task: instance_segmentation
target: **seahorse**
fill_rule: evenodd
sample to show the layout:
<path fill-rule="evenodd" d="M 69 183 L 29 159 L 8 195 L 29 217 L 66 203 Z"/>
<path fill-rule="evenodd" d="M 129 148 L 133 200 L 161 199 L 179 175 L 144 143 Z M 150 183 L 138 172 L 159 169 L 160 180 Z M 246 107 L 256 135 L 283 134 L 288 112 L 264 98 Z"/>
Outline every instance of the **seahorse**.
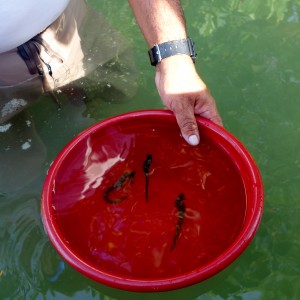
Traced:
<path fill-rule="evenodd" d="M 175 247 L 179 236 L 181 231 L 186 209 L 185 205 L 183 201 L 186 199 L 184 194 L 182 193 L 181 192 L 177 198 L 176 197 L 175 204 L 176 209 L 177 207 L 178 213 L 178 220 L 176 225 L 175 234 L 173 240 L 173 242 L 170 249 L 172 251 Z"/>
<path fill-rule="evenodd" d="M 122 175 L 120 177 L 116 182 L 116 183 L 108 188 L 104 194 L 104 197 L 105 201 L 111 204 L 114 204 L 119 203 L 126 199 L 127 198 L 127 194 L 122 197 L 115 199 L 111 199 L 110 197 L 110 193 L 114 190 L 119 190 L 133 180 L 135 173 L 134 171 L 131 172 L 126 172 Z"/>
<path fill-rule="evenodd" d="M 144 173 L 146 178 L 145 189 L 145 197 L 147 203 L 148 201 L 148 194 L 149 178 L 149 169 L 151 165 L 152 161 L 152 155 L 150 154 L 148 154 L 145 161 L 144 160 L 143 167 Z"/>

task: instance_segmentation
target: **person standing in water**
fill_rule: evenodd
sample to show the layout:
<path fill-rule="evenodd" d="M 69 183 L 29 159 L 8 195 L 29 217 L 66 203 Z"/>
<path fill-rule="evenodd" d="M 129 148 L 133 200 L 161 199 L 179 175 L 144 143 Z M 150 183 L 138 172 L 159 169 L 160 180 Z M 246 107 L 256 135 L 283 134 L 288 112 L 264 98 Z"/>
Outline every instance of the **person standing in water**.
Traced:
<path fill-rule="evenodd" d="M 0 31 L 0 123 L 4 123 L 44 92 L 52 93 L 59 88 L 84 76 L 96 66 L 108 60 L 114 55 L 118 54 L 125 43 L 117 33 L 112 30 L 107 34 L 108 25 L 87 6 L 85 0 L 27 0 L 25 5 L 20 6 L 19 0 L 3 1 L 0 7 L 0 17 L 2 25 Z M 196 114 L 207 118 L 220 125 L 223 125 L 214 100 L 206 86 L 198 74 L 194 65 L 195 53 L 193 42 L 188 36 L 182 8 L 179 0 L 128 0 L 137 21 L 148 45 L 152 65 L 156 67 L 155 81 L 158 92 L 165 106 L 172 111 L 175 115 L 183 137 L 190 145 L 198 145 L 200 138 L 195 118 Z M 99 30 L 87 30 L 93 26 L 100 23 L 104 26 L 99 26 Z"/>

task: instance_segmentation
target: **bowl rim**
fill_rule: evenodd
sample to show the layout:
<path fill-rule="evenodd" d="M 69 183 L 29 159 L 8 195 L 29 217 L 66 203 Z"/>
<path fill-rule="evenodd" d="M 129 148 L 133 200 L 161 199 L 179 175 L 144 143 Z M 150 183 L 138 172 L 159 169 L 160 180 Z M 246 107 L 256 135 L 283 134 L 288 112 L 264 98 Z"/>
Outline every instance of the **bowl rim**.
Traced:
<path fill-rule="evenodd" d="M 98 269 L 86 262 L 71 249 L 64 240 L 56 226 L 51 213 L 51 196 L 56 174 L 65 158 L 76 146 L 80 141 L 99 129 L 119 122 L 128 118 L 158 117 L 165 118 L 173 118 L 176 123 L 174 114 L 168 110 L 156 109 L 151 110 L 142 110 L 124 113 L 119 115 L 108 118 L 93 125 L 86 129 L 74 138 L 64 147 L 51 164 L 46 176 L 42 192 L 41 209 L 42 220 L 45 231 L 56 250 L 65 261 L 78 271 L 93 280 L 114 288 L 137 292 L 153 292 L 173 290 L 189 286 L 203 281 L 216 274 L 225 268 L 238 258 L 250 243 L 258 229 L 262 217 L 263 209 L 264 195 L 262 179 L 258 168 L 254 160 L 251 155 L 242 143 L 227 130 L 207 119 L 196 117 L 197 123 L 199 127 L 201 136 L 201 127 L 224 140 L 241 160 L 248 173 L 249 179 L 253 185 L 250 187 L 253 200 L 250 215 L 247 207 L 246 212 L 247 217 L 244 222 L 242 230 L 231 245 L 221 254 L 213 260 L 194 270 L 179 275 L 166 278 L 152 279 L 125 278 Z"/>

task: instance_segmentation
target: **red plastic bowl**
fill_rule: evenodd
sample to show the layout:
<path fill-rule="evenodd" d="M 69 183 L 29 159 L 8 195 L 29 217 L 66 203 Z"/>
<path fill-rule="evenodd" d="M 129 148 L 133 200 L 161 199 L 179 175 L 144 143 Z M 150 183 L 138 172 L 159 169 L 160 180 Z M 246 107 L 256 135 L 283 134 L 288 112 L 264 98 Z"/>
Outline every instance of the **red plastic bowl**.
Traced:
<path fill-rule="evenodd" d="M 187 145 L 181 136 L 175 118 L 171 112 L 163 110 L 133 112 L 110 118 L 89 128 L 72 140 L 61 152 L 51 166 L 45 180 L 42 197 L 42 217 L 46 232 L 57 251 L 67 262 L 81 273 L 98 282 L 115 288 L 142 292 L 165 291 L 184 287 L 198 283 L 214 275 L 232 263 L 247 247 L 257 231 L 263 211 L 263 186 L 259 171 L 252 157 L 241 143 L 227 131 L 205 119 L 197 118 L 201 137 L 201 144 L 195 147 Z"/>

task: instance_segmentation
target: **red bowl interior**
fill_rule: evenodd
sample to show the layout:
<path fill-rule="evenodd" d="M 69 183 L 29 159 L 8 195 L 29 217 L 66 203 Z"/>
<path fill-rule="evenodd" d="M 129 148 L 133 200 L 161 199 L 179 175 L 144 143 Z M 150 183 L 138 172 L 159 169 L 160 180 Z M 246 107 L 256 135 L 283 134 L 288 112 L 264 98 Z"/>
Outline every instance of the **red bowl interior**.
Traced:
<path fill-rule="evenodd" d="M 53 245 L 64 259 L 77 270 L 96 281 L 117 288 L 134 291 L 162 291 L 180 288 L 200 282 L 216 274 L 235 260 L 249 244 L 257 229 L 262 215 L 263 205 L 263 187 L 259 171 L 252 157 L 241 143 L 227 131 L 205 119 L 197 118 L 201 137 L 201 145 L 194 147 L 187 145 L 181 136 L 175 119 L 172 113 L 165 110 L 154 110 L 129 113 L 110 118 L 89 128 L 71 141 L 60 153 L 51 166 L 45 180 L 42 197 L 42 216 L 45 229 Z M 142 167 L 149 153 L 153 157 L 147 176 Z M 180 194 L 184 194 L 185 200 L 175 202 Z"/>

